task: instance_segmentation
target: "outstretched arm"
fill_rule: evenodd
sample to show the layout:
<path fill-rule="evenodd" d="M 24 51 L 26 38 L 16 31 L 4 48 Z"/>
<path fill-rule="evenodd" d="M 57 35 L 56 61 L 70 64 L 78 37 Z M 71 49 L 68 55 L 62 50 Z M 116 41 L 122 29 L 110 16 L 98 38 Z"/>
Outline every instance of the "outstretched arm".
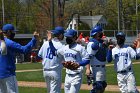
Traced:
<path fill-rule="evenodd" d="M 110 62 L 112 61 L 112 49 L 114 46 L 113 45 L 109 45 L 107 55 L 107 61 Z"/>
<path fill-rule="evenodd" d="M 47 31 L 47 39 L 49 43 L 50 48 L 53 55 L 54 56 L 56 56 L 55 51 L 57 50 L 54 46 L 52 42 L 52 36 L 51 31 Z"/>
<path fill-rule="evenodd" d="M 37 32 L 34 32 L 33 36 L 34 35 L 32 39 L 29 43 L 24 46 L 23 46 L 20 44 L 13 41 L 8 40 L 10 41 L 7 43 L 10 43 L 6 45 L 8 45 L 7 48 L 9 46 L 14 50 L 21 53 L 26 53 L 30 52 L 32 48 L 36 45 L 37 37 L 38 39 L 39 35 Z"/>

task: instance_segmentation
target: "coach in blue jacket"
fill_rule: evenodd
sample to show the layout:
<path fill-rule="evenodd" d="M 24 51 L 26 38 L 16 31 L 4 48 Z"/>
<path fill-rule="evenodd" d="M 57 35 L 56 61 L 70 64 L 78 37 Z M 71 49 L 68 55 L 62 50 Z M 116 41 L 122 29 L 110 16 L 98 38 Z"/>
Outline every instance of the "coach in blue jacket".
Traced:
<path fill-rule="evenodd" d="M 36 32 L 34 32 L 34 37 L 32 39 L 27 45 L 23 46 L 18 43 L 14 42 L 13 39 L 15 35 L 15 31 L 16 31 L 13 25 L 11 24 L 7 24 L 3 26 L 2 29 L 4 36 L 5 41 L 7 48 L 7 55 L 0 55 L 0 93 L 18 93 L 18 87 L 16 78 L 15 69 L 16 71 L 15 60 L 15 55 L 17 52 L 20 53 L 27 53 L 34 47 L 36 43 L 36 39 L 38 38 L 38 33 Z"/>

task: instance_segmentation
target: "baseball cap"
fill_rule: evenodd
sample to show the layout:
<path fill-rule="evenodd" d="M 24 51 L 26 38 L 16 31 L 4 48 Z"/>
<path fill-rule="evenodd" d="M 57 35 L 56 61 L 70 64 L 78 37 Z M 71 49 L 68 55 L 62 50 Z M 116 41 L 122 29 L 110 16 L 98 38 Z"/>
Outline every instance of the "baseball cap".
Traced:
<path fill-rule="evenodd" d="M 96 33 L 101 32 L 103 31 L 102 27 L 98 26 L 94 26 L 96 27 L 92 28 L 91 32 L 91 36 L 95 35 Z"/>
<path fill-rule="evenodd" d="M 119 31 L 116 35 L 116 37 L 121 36 L 121 37 L 125 37 L 125 33 L 121 31 Z"/>
<path fill-rule="evenodd" d="M 3 25 L 2 29 L 4 32 L 9 30 L 16 31 L 17 31 L 13 25 L 11 24 L 6 24 L 4 25 Z"/>
<path fill-rule="evenodd" d="M 57 26 L 57 28 L 56 26 L 54 30 L 52 30 L 53 35 L 54 34 L 63 34 L 64 32 L 64 28 L 60 26 Z"/>
<path fill-rule="evenodd" d="M 72 29 L 69 29 L 69 31 L 68 29 L 64 35 L 66 37 L 72 37 L 77 35 L 77 31 Z"/>

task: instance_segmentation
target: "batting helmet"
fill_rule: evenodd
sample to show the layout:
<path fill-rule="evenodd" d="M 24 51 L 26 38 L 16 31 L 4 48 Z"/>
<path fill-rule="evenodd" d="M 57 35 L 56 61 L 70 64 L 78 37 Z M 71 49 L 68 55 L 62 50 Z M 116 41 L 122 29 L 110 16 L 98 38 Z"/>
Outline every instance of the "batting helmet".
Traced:
<path fill-rule="evenodd" d="M 64 28 L 60 26 L 57 26 L 57 28 L 56 26 L 54 30 L 52 30 L 53 35 L 54 34 L 63 34 L 64 32 Z"/>
<path fill-rule="evenodd" d="M 116 39 L 118 36 L 125 37 L 125 33 L 121 31 L 116 34 Z"/>
<path fill-rule="evenodd" d="M 99 32 L 102 32 L 103 30 L 101 26 L 94 26 L 96 27 L 92 28 L 91 32 L 91 36 L 92 36 Z"/>
<path fill-rule="evenodd" d="M 5 32 L 9 30 L 16 31 L 17 31 L 13 25 L 11 24 L 5 24 L 2 28 L 3 32 Z"/>
<path fill-rule="evenodd" d="M 77 31 L 72 29 L 69 29 L 69 31 L 68 29 L 64 35 L 66 37 L 70 37 L 77 36 Z"/>

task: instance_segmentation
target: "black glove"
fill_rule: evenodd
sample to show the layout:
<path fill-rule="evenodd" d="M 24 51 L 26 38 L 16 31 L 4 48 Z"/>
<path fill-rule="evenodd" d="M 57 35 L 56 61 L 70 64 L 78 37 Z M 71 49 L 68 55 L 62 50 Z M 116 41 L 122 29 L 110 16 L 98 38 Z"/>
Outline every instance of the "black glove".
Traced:
<path fill-rule="evenodd" d="M 93 84 L 94 78 L 91 72 L 90 75 L 87 75 L 87 83 L 88 85 Z"/>

